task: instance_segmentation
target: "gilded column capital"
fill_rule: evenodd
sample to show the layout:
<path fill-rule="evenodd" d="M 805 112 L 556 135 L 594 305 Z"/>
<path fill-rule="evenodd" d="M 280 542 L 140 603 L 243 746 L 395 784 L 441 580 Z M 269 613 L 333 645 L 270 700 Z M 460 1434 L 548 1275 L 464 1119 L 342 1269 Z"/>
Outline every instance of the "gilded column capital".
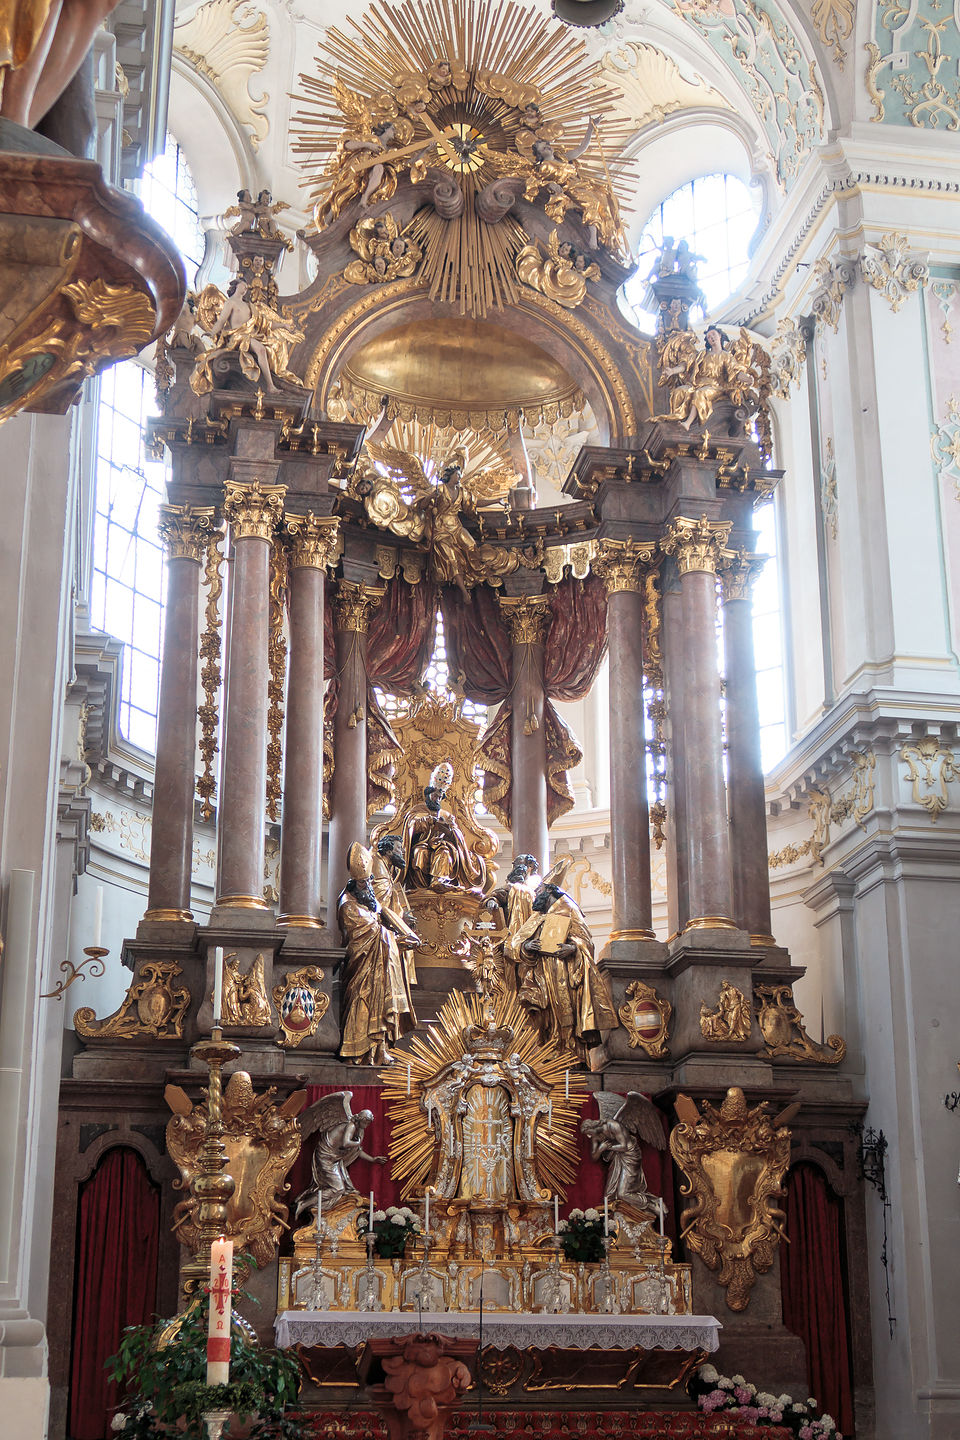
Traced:
<path fill-rule="evenodd" d="M 210 536 L 216 528 L 216 510 L 211 507 L 196 507 L 161 504 L 159 508 L 158 531 L 168 559 L 186 559 L 200 564 L 204 560 Z"/>
<path fill-rule="evenodd" d="M 284 515 L 284 532 L 290 541 L 289 562 L 291 568 L 307 568 L 324 569 L 336 556 L 340 548 L 339 517 L 317 517 L 311 512 L 305 515 Z"/>
<path fill-rule="evenodd" d="M 334 603 L 334 624 L 337 629 L 362 634 L 367 632 L 372 614 L 379 605 L 385 593 L 385 588 L 342 580 L 338 584 L 336 597 Z"/>
<path fill-rule="evenodd" d="M 721 580 L 723 603 L 749 598 L 753 582 L 762 571 L 768 557 L 758 556 L 746 549 L 724 549 L 721 554 L 718 568 Z"/>
<path fill-rule="evenodd" d="M 732 521 L 711 521 L 703 514 L 698 521 L 687 517 L 677 517 L 672 521 L 659 546 L 665 554 L 674 556 L 681 576 L 698 570 L 715 574 L 732 527 Z"/>
<path fill-rule="evenodd" d="M 545 642 L 551 618 L 548 595 L 536 595 L 512 597 L 500 595 L 499 600 L 500 607 L 508 626 L 511 642 L 515 644 L 541 644 Z"/>
<path fill-rule="evenodd" d="M 622 592 L 642 593 L 644 586 L 643 568 L 654 560 L 657 549 L 656 542 L 640 542 L 625 540 L 603 539 L 597 542 L 597 552 L 590 567 L 602 580 L 608 596 Z"/>
<path fill-rule="evenodd" d="M 246 484 L 228 479 L 225 486 L 224 515 L 231 526 L 234 539 L 258 538 L 269 541 L 282 518 L 286 486 L 262 485 L 256 480 Z"/>

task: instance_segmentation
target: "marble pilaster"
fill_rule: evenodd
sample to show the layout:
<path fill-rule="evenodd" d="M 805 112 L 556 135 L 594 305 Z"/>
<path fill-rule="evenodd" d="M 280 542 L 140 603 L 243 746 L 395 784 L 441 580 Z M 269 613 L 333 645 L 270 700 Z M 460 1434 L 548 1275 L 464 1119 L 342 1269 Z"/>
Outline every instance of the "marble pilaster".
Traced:
<path fill-rule="evenodd" d="M 535 595 L 501 596 L 500 605 L 509 627 L 512 649 L 513 704 L 511 745 L 512 763 L 512 840 L 514 854 L 526 853 L 536 856 L 544 874 L 549 865 L 546 771 L 546 736 L 544 724 L 544 689 L 543 682 L 544 646 L 550 619 L 549 596 Z"/>

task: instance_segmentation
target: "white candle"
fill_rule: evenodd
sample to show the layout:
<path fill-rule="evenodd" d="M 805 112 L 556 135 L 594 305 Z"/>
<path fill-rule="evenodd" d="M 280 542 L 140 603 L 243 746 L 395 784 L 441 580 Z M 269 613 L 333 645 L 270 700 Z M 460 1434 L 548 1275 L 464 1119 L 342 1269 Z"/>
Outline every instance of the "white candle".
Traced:
<path fill-rule="evenodd" d="M 206 1381 L 208 1385 L 228 1384 L 230 1367 L 231 1298 L 234 1243 L 222 1236 L 211 1245 L 211 1261 L 207 1353 L 207 1372 Z"/>
<path fill-rule="evenodd" d="M 548 1105 L 547 1128 L 552 1130 L 552 1096 L 548 1101 Z"/>
<path fill-rule="evenodd" d="M 104 889 L 102 885 L 97 887 L 95 899 L 92 947 L 101 948 Z"/>
<path fill-rule="evenodd" d="M 570 1094 L 570 1073 L 568 1069 L 565 1073 L 565 1098 L 569 1100 Z"/>
<path fill-rule="evenodd" d="M 319 1235 L 322 1216 L 322 1191 L 318 1189 L 317 1196 L 316 1228 Z"/>
<path fill-rule="evenodd" d="M 214 976 L 213 1013 L 213 1027 L 221 1027 L 223 975 L 223 947 L 215 947 L 214 958 L 215 963 Z"/>
<path fill-rule="evenodd" d="M 406 1068 L 406 1092 L 408 1096 L 411 1094 L 411 1065 L 408 1061 Z"/>
<path fill-rule="evenodd" d="M 554 1233 L 558 1235 L 559 1233 L 559 1208 L 558 1196 L 554 1195 Z"/>
<path fill-rule="evenodd" d="M 369 1196 L 368 1233 L 372 1233 L 374 1226 L 374 1195 L 372 1189 Z"/>
<path fill-rule="evenodd" d="M 664 1214 L 665 1206 L 662 1197 L 659 1208 L 659 1230 L 660 1238 L 664 1239 Z"/>
<path fill-rule="evenodd" d="M 430 1193 L 429 1189 L 425 1193 L 425 1222 L 424 1227 L 426 1232 L 429 1232 L 430 1224 Z"/>
<path fill-rule="evenodd" d="M 606 1195 L 604 1198 L 604 1235 L 608 1237 L 609 1231 L 609 1221 L 608 1198 Z"/>
<path fill-rule="evenodd" d="M 432 1102 L 428 1101 L 426 1109 L 428 1127 L 432 1128 L 432 1113 L 433 1109 Z"/>

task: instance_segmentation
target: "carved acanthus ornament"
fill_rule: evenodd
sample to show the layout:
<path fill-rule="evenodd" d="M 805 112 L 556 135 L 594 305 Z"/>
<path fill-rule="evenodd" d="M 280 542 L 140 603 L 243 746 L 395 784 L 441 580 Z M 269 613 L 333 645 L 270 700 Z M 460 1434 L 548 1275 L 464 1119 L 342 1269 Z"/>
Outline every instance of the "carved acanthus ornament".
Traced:
<path fill-rule="evenodd" d="M 832 539 L 837 540 L 839 524 L 839 505 L 837 471 L 833 440 L 832 436 L 826 436 L 825 453 L 820 472 L 820 504 L 825 528 Z"/>
<path fill-rule="evenodd" d="M 282 1033 L 277 1042 L 284 1048 L 295 1048 L 305 1039 L 313 1036 L 330 1005 L 330 996 L 319 988 L 325 972 L 317 966 L 307 966 L 288 972 L 282 981 L 273 987 L 272 996 Z"/>
<path fill-rule="evenodd" d="M 824 1043 L 818 1043 L 807 1034 L 802 1015 L 795 1003 L 791 985 L 772 985 L 754 984 L 754 1005 L 760 1030 L 765 1042 L 760 1054 L 766 1058 L 792 1059 L 821 1064 L 838 1064 L 846 1055 L 846 1043 L 840 1035 L 830 1035 Z"/>
<path fill-rule="evenodd" d="M 366 217 L 358 222 L 349 233 L 350 246 L 359 258 L 348 263 L 343 272 L 344 279 L 352 284 L 377 284 L 406 279 L 414 275 L 422 259 L 422 249 L 409 234 L 400 231 L 393 215 L 389 212 L 375 218 Z"/>
<path fill-rule="evenodd" d="M 181 1039 L 183 1031 L 183 1021 L 191 999 L 189 988 L 173 986 L 173 980 L 184 972 L 175 961 L 150 961 L 142 964 L 121 1005 L 112 1015 L 98 1021 L 92 1008 L 84 1006 L 75 1012 L 73 1022 L 75 1031 L 85 1040 L 116 1040 L 138 1038 Z"/>
<path fill-rule="evenodd" d="M 307 568 L 324 569 L 334 561 L 342 548 L 342 539 L 339 528 L 340 522 L 338 517 L 318 517 L 310 512 L 304 516 L 287 514 L 284 520 L 284 530 L 289 542 L 288 549 L 288 561 L 290 568 Z"/>
<path fill-rule="evenodd" d="M 900 758 L 907 767 L 907 779 L 912 785 L 912 801 L 923 808 L 934 823 L 947 807 L 949 802 L 948 783 L 960 778 L 960 770 L 953 749 L 936 736 L 926 736 L 903 745 Z"/>
<path fill-rule="evenodd" d="M 654 987 L 641 980 L 631 982 L 626 988 L 625 1001 L 618 1009 L 619 1018 L 628 1035 L 630 1048 L 643 1048 L 650 1057 L 656 1059 L 666 1057 L 669 1026 L 673 1008 L 669 1001 L 659 995 Z"/>
<path fill-rule="evenodd" d="M 828 49 L 832 49 L 832 57 L 839 69 L 843 70 L 847 55 L 843 43 L 852 33 L 855 14 L 855 0 L 814 0 L 811 15 L 821 41 Z"/>
<path fill-rule="evenodd" d="M 517 277 L 521 282 L 568 309 L 575 309 L 586 296 L 586 282 L 600 280 L 601 274 L 599 266 L 574 249 L 569 242 L 560 240 L 558 231 L 554 229 L 549 237 L 546 257 L 542 255 L 537 244 L 526 245 L 517 254 L 515 264 Z"/>
<path fill-rule="evenodd" d="M 269 542 L 283 515 L 283 502 L 287 487 L 280 485 L 262 485 L 256 480 L 248 484 L 228 480 L 225 485 L 224 516 L 230 525 L 234 541 L 251 538 L 261 539 Z"/>
<path fill-rule="evenodd" d="M 508 627 L 511 643 L 515 645 L 543 645 L 546 639 L 551 619 L 549 595 L 537 595 L 510 597 L 500 595 L 499 603 Z"/>
<path fill-rule="evenodd" d="M 929 265 L 925 256 L 909 250 L 908 236 L 899 232 L 887 232 L 877 244 L 867 244 L 866 253 L 860 258 L 860 271 L 864 281 L 883 295 L 895 313 L 899 312 L 909 295 L 929 280 Z"/>
<path fill-rule="evenodd" d="M 719 1109 L 704 1100 L 700 1116 L 689 1096 L 678 1096 L 677 1111 L 682 1119 L 670 1135 L 670 1151 L 687 1178 L 681 1193 L 693 1197 L 681 1216 L 680 1225 L 686 1240 L 727 1290 L 727 1306 L 736 1312 L 746 1309 L 756 1276 L 771 1269 L 784 1229 L 785 1216 L 777 1203 L 790 1158 L 790 1130 L 769 1119 L 766 1102 L 750 1109 L 740 1088 L 731 1086 Z"/>
<path fill-rule="evenodd" d="M 159 508 L 158 529 L 168 560 L 185 559 L 199 564 L 204 560 L 212 531 L 216 523 L 216 511 L 210 507 L 197 507 L 162 504 Z"/>
<path fill-rule="evenodd" d="M 793 319 L 783 318 L 770 342 L 770 378 L 772 393 L 782 399 L 788 399 L 794 386 L 800 387 L 803 369 L 807 356 L 807 343 L 802 330 Z"/>
<path fill-rule="evenodd" d="M 764 568 L 768 557 L 757 555 L 745 549 L 733 549 L 723 551 L 719 563 L 722 597 L 724 603 L 750 599 L 752 585 Z"/>
<path fill-rule="evenodd" d="M 815 318 L 836 332 L 838 328 L 844 295 L 857 279 L 858 267 L 854 259 L 842 256 L 833 261 L 826 257 L 821 257 L 813 266 L 812 275 L 815 285 L 810 302 L 811 311 Z"/>
<path fill-rule="evenodd" d="M 342 580 L 338 583 L 336 597 L 334 601 L 334 622 L 337 629 L 358 634 L 367 634 L 371 618 L 386 593 L 384 589 L 365 584 Z"/>
<path fill-rule="evenodd" d="M 197 780 L 197 794 L 201 801 L 201 816 L 208 821 L 212 818 L 216 786 L 214 759 L 218 751 L 219 697 L 222 675 L 220 664 L 222 619 L 219 604 L 223 588 L 222 576 L 224 532 L 219 528 L 210 537 L 207 545 L 203 581 L 207 588 L 204 631 L 200 641 L 201 683 L 204 698 L 198 709 L 200 728 L 199 749 L 204 770 Z"/>
<path fill-rule="evenodd" d="M 712 522 L 703 514 L 698 521 L 687 517 L 675 517 L 660 543 L 663 552 L 674 557 L 681 575 L 697 571 L 716 573 L 727 544 L 732 525 L 730 521 Z"/>
<path fill-rule="evenodd" d="M 715 1041 L 742 1043 L 749 1039 L 751 1026 L 750 1007 L 743 993 L 729 981 L 723 980 L 720 987 L 720 993 L 716 1007 L 711 1011 L 705 1002 L 701 1003 L 700 1028 L 703 1039 Z"/>
<path fill-rule="evenodd" d="M 252 95 L 250 87 L 253 77 L 265 67 L 269 54 L 269 29 L 266 15 L 257 13 L 247 0 L 207 0 L 188 19 L 177 22 L 174 31 L 174 49 L 217 88 L 235 118 L 250 131 L 250 144 L 257 151 L 269 132 L 269 118 L 265 112 L 270 98 L 266 92 L 258 100 Z"/>
<path fill-rule="evenodd" d="M 273 1101 L 275 1087 L 256 1095 L 248 1072 L 237 1071 L 228 1078 L 222 1097 L 223 1142 L 226 1152 L 226 1167 L 235 1187 L 227 1203 L 225 1235 L 233 1240 L 238 1250 L 247 1250 L 261 1267 L 273 1261 L 278 1241 L 287 1227 L 288 1207 L 279 1198 L 285 1191 L 287 1174 L 300 1153 L 301 1135 L 297 1116 L 306 1102 L 305 1090 L 294 1091 L 280 1106 Z M 166 1149 L 181 1173 L 173 1188 L 188 1191 L 188 1197 L 177 1204 L 174 1213 L 174 1228 L 181 1243 L 195 1251 L 200 1241 L 199 1202 L 193 1183 L 199 1174 L 200 1150 L 208 1130 L 208 1099 L 195 1106 L 181 1086 L 168 1084 L 163 1095 L 173 1113 L 166 1127 Z"/>
<path fill-rule="evenodd" d="M 622 592 L 643 593 L 645 580 L 644 567 L 652 562 L 657 552 L 656 542 L 641 543 L 629 540 L 623 541 L 604 539 L 598 542 L 596 555 L 592 565 L 593 572 L 601 578 L 608 596 Z"/>
<path fill-rule="evenodd" d="M 280 817 L 279 807 L 282 790 L 281 777 L 283 746 L 284 704 L 286 672 L 287 644 L 284 628 L 288 580 L 286 551 L 280 536 L 274 534 L 271 545 L 268 659 L 269 669 L 267 727 L 269 738 L 267 746 L 266 815 L 270 820 L 277 821 Z"/>
<path fill-rule="evenodd" d="M 719 91 L 709 86 L 698 77 L 690 80 L 683 75 L 675 60 L 650 44 L 629 41 L 601 56 L 600 67 L 624 93 L 619 109 L 629 117 L 631 125 L 636 131 L 652 124 L 661 124 L 668 115 L 684 108 L 732 109 L 729 102 Z"/>

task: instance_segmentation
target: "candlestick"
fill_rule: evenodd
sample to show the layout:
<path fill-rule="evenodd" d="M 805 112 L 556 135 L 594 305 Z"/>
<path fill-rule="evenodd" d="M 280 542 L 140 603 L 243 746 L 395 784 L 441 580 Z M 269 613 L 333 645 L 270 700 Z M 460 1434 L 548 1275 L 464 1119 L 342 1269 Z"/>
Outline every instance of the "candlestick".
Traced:
<path fill-rule="evenodd" d="M 213 1026 L 217 1028 L 221 1027 L 222 1021 L 223 958 L 224 952 L 222 947 L 216 947 L 214 954 L 215 967 L 214 972 L 213 1015 Z"/>
<path fill-rule="evenodd" d="M 659 1235 L 662 1240 L 664 1237 L 664 1212 L 665 1208 L 663 1200 L 661 1198 L 659 1209 Z"/>
<path fill-rule="evenodd" d="M 207 1350 L 207 1385 L 229 1384 L 232 1271 L 234 1243 L 222 1236 L 211 1245 L 210 1285 Z"/>
<path fill-rule="evenodd" d="M 104 887 L 101 885 L 97 887 L 95 899 L 92 946 L 97 948 L 101 947 Z"/>
<path fill-rule="evenodd" d="M 548 1130 L 552 1130 L 552 1096 L 548 1101 L 548 1105 L 547 1126 Z"/>
<path fill-rule="evenodd" d="M 318 1189 L 317 1197 L 316 1228 L 319 1236 L 322 1216 L 322 1190 Z"/>
<path fill-rule="evenodd" d="M 609 1232 L 609 1219 L 608 1198 L 605 1194 L 604 1201 L 604 1237 L 608 1236 Z"/>
<path fill-rule="evenodd" d="M 372 1189 L 369 1196 L 369 1208 L 368 1229 L 368 1233 L 372 1234 L 374 1225 L 374 1195 Z"/>
<path fill-rule="evenodd" d="M 554 1199 L 554 1231 L 555 1235 L 559 1235 L 559 1223 L 558 1198 L 555 1194 Z"/>

